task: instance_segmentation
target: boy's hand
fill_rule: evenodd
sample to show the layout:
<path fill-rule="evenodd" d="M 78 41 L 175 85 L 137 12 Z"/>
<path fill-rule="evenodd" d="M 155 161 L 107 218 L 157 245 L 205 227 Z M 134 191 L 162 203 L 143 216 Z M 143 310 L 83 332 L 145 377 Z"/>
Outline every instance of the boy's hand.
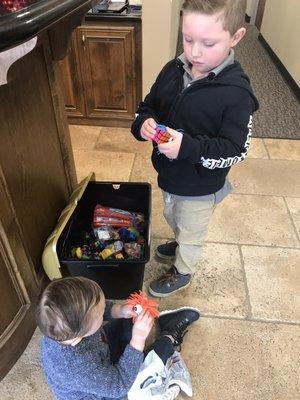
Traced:
<path fill-rule="evenodd" d="M 155 129 L 157 125 L 154 119 L 152 118 L 147 118 L 143 123 L 141 127 L 140 133 L 142 138 L 149 141 L 152 141 L 153 137 L 156 133 Z"/>
<path fill-rule="evenodd" d="M 158 145 L 158 150 L 159 148 L 160 153 L 164 154 L 170 159 L 176 159 L 178 156 L 182 141 L 183 134 L 171 128 L 167 127 L 167 131 L 172 135 L 173 140 L 167 143 L 163 143 Z"/>
<path fill-rule="evenodd" d="M 112 308 L 112 310 L 111 314 L 113 318 L 131 318 L 136 316 L 136 313 L 133 311 L 132 306 L 128 305 L 114 304 Z"/>
<path fill-rule="evenodd" d="M 132 331 L 132 338 L 130 342 L 130 345 L 140 351 L 144 351 L 145 341 L 149 334 L 153 325 L 154 321 L 153 317 L 146 311 L 142 311 L 138 316 L 133 326 Z"/>

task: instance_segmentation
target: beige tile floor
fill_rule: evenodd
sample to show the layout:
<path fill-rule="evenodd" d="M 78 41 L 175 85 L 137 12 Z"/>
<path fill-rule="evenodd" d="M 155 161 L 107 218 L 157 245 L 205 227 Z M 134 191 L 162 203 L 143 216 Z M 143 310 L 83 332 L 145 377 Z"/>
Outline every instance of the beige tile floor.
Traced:
<path fill-rule="evenodd" d="M 300 400 L 300 142 L 287 140 L 253 139 L 248 159 L 244 163 L 234 167 L 230 175 L 235 191 L 217 208 L 210 226 L 198 272 L 189 288 L 160 302 L 160 309 L 189 305 L 197 307 L 202 311 L 202 318 L 186 335 L 182 353 L 191 372 L 196 400 Z M 171 237 L 171 232 L 161 216 L 162 200 L 156 184 L 156 175 L 150 164 L 151 144 L 134 141 L 128 129 L 75 126 L 71 126 L 71 136 L 78 179 L 84 178 L 91 170 L 95 172 L 97 180 L 132 181 L 149 181 L 153 185 L 152 202 L 152 247 Z M 0 397 L 4 400 L 26 399 L 37 400 L 50 400 L 52 397 L 43 379 L 38 362 L 38 342 L 40 335 L 36 332 L 24 354 L 0 385 Z M 145 288 L 150 280 L 159 275 L 166 265 L 159 265 L 153 257 L 146 266 L 145 277 Z"/>

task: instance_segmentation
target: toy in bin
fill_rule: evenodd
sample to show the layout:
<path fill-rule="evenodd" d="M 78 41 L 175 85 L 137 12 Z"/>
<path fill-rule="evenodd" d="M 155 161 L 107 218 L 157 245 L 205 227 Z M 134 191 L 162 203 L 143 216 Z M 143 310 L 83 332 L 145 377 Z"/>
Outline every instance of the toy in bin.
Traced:
<path fill-rule="evenodd" d="M 120 254 L 123 248 L 123 243 L 120 241 L 115 241 L 115 242 L 105 247 L 100 253 L 100 255 L 102 258 L 104 260 L 113 255 Z M 119 257 L 115 257 L 119 259 L 121 258 Z M 123 256 L 121 259 L 124 258 Z"/>
<path fill-rule="evenodd" d="M 161 124 L 158 124 L 156 127 L 156 133 L 154 137 L 153 136 L 153 141 L 157 143 L 157 144 L 166 143 L 172 141 L 173 139 L 171 135 L 167 130 L 166 126 Z"/>
<path fill-rule="evenodd" d="M 138 259 L 142 258 L 145 242 L 145 240 L 141 233 L 145 226 L 145 219 L 143 214 L 114 208 L 107 207 L 97 204 L 94 210 L 92 228 L 94 229 L 90 232 L 82 232 L 82 241 L 73 245 L 71 252 L 71 257 L 81 260 L 108 260 L 115 259 L 119 260 Z"/>
<path fill-rule="evenodd" d="M 140 290 L 138 294 L 137 292 L 132 293 L 126 301 L 126 305 L 131 305 L 133 310 L 136 314 L 135 318 L 134 316 L 133 318 L 133 322 L 134 322 L 138 315 L 144 310 L 148 311 L 150 315 L 154 318 L 155 318 L 159 315 L 158 306 L 158 302 L 148 299 L 145 293 L 141 291 Z"/>
<path fill-rule="evenodd" d="M 144 228 L 144 222 L 145 224 L 144 216 L 140 213 L 136 213 L 114 208 L 109 207 L 105 207 L 99 204 L 94 208 L 93 223 L 93 227 L 97 228 L 105 226 L 111 226 L 115 228 L 128 227 L 134 227 L 141 232 Z"/>

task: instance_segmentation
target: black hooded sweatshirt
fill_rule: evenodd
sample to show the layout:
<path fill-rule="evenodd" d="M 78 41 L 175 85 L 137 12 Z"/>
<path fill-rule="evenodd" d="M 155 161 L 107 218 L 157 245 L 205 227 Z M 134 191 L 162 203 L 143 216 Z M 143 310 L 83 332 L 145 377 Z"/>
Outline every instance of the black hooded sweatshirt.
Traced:
<path fill-rule="evenodd" d="M 183 63 L 178 59 L 173 59 L 163 68 L 145 99 L 139 106 L 131 130 L 136 139 L 143 140 L 140 135 L 140 130 L 143 123 L 147 118 L 152 118 L 158 123 L 183 132 L 183 137 L 177 160 L 171 160 L 159 152 L 155 144 L 152 155 L 152 163 L 158 174 L 158 186 L 165 191 L 173 194 L 185 196 L 200 196 L 214 193 L 222 188 L 231 166 L 244 160 L 247 154 L 250 142 L 252 129 L 252 115 L 259 107 L 258 102 L 252 91 L 249 79 L 237 61 L 226 67 L 218 74 L 210 73 L 207 77 L 193 82 L 183 90 Z"/>

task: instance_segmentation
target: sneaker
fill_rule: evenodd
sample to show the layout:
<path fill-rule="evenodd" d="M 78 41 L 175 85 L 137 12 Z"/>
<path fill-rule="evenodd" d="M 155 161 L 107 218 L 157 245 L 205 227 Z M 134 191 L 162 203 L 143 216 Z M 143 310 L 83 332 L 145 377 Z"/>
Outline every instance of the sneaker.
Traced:
<path fill-rule="evenodd" d="M 148 289 L 150 294 L 155 297 L 166 297 L 172 294 L 189 286 L 191 279 L 191 274 L 184 275 L 177 272 L 175 266 L 172 266 L 165 274 L 156 280 L 151 282 Z"/>
<path fill-rule="evenodd" d="M 169 310 L 161 312 L 158 318 L 158 324 L 162 335 L 171 335 L 174 340 L 174 345 L 177 346 L 181 344 L 188 327 L 194 322 L 200 318 L 200 312 L 196 308 L 188 307 L 184 307 L 177 309 L 173 310 Z"/>
<path fill-rule="evenodd" d="M 155 251 L 156 256 L 162 259 L 167 260 L 174 260 L 175 256 L 176 249 L 178 245 L 179 244 L 175 241 L 169 241 L 164 244 L 160 245 L 156 248 L 156 253 Z"/>

